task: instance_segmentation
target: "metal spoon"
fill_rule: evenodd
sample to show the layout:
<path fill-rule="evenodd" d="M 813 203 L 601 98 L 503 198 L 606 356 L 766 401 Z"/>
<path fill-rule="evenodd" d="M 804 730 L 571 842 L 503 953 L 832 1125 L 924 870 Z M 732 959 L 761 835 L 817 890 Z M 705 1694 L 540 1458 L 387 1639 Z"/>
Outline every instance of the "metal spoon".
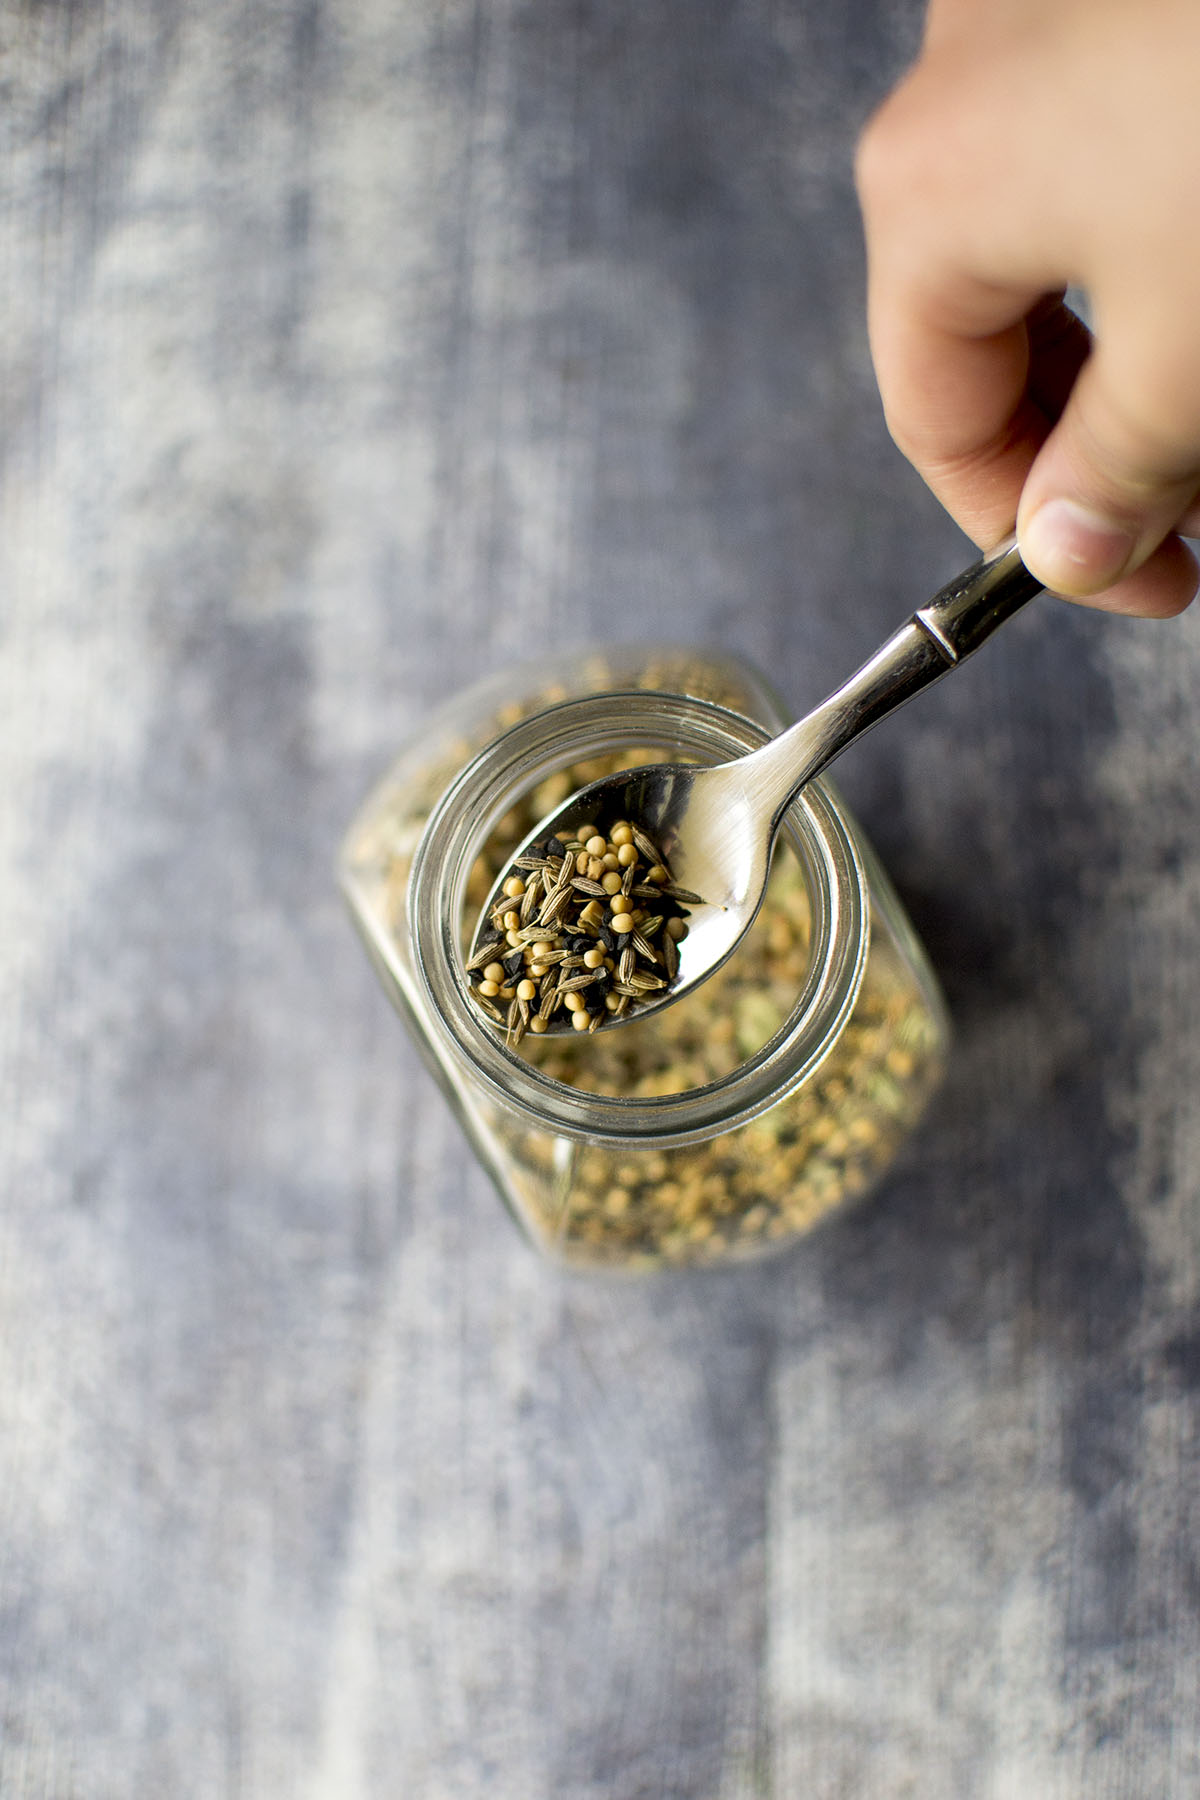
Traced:
<path fill-rule="evenodd" d="M 622 819 L 640 827 L 668 856 L 674 882 L 704 897 L 690 912 L 677 980 L 661 994 L 650 994 L 620 1023 L 638 1020 L 677 1000 L 715 972 L 730 956 L 760 910 L 780 819 L 799 790 L 875 724 L 965 660 L 1000 625 L 1042 590 L 1011 541 L 952 581 L 902 626 L 850 679 L 799 722 L 756 751 L 711 768 L 665 762 L 620 772 L 578 790 L 535 828 L 526 846 L 554 837 L 577 838 L 582 825 Z M 503 889 L 502 875 L 483 910 L 479 931 L 483 931 Z M 560 1012 L 548 1022 L 548 1032 L 571 1030 L 571 1014 Z"/>

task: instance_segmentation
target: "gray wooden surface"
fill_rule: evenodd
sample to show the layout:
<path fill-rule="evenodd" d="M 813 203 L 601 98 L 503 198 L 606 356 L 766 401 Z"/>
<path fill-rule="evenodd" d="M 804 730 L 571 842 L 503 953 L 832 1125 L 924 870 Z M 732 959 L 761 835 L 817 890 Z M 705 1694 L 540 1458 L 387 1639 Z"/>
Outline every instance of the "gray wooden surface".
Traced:
<path fill-rule="evenodd" d="M 1152 1800 L 1200 1792 L 1200 967 L 1199 628 L 1101 619 L 1048 601 L 844 763 L 841 776 L 934 951 L 958 1024 L 958 1061 L 939 1110 L 882 1194 L 776 1266 L 640 1286 L 556 1275 L 518 1241 L 377 989 L 335 895 L 330 866 L 343 824 L 396 745 L 440 696 L 531 648 L 646 635 L 733 646 L 769 669 L 795 705 L 814 699 L 968 553 L 885 438 L 864 341 L 862 252 L 848 166 L 856 128 L 915 47 L 915 4 L 581 0 L 2 0 L 0 653 L 0 1791 L 7 1800 L 975 1800 Z"/>

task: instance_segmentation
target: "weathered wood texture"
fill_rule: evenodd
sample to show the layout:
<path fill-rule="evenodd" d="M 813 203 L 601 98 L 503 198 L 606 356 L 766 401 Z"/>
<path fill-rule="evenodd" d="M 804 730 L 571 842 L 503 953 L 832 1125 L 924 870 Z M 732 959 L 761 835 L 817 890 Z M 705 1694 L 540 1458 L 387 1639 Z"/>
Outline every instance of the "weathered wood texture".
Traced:
<path fill-rule="evenodd" d="M 556 1275 L 517 1240 L 377 989 L 335 897 L 330 861 L 353 805 L 425 708 L 485 669 L 547 644 L 650 635 L 738 647 L 803 705 L 966 557 L 966 547 L 887 442 L 869 369 L 850 157 L 857 126 L 915 46 L 915 5 L 417 0 L 2 0 L 0 863 L 1 1791 L 8 1800 L 751 1800 L 1135 1800 L 1200 1792 L 1200 1214 L 1198 628 L 1106 620 L 1047 602 L 844 763 L 841 776 L 930 942 L 958 1021 L 958 1061 L 942 1103 L 886 1191 L 779 1265 L 635 1287 Z"/>

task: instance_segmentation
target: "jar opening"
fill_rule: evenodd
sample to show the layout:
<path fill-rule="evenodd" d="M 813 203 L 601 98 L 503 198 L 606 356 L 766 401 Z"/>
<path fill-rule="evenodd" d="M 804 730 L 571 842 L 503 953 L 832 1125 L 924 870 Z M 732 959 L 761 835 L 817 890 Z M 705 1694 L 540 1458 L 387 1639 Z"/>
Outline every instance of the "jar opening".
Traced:
<path fill-rule="evenodd" d="M 651 1021 L 617 1026 L 580 1039 L 546 1038 L 511 1051 L 469 997 L 462 971 L 462 946 L 480 904 L 478 859 L 499 826 L 512 833 L 511 850 L 534 822 L 529 796 L 580 763 L 635 754 L 636 761 L 685 758 L 713 764 L 737 756 L 767 739 L 761 726 L 710 701 L 640 690 L 566 702 L 525 719 L 474 757 L 432 812 L 413 862 L 408 895 L 416 962 L 446 1054 L 468 1057 L 491 1099 L 541 1128 L 592 1141 L 699 1141 L 754 1118 L 807 1078 L 832 1046 L 853 1006 L 866 958 L 869 917 L 865 873 L 835 797 L 822 784 L 813 782 L 786 814 L 771 882 L 777 900 L 756 921 L 757 942 L 742 946 L 728 965 L 727 983 L 741 1008 L 723 1008 L 719 974 Z M 715 1059 L 702 1042 L 707 1025 L 726 1040 L 729 1054 Z"/>

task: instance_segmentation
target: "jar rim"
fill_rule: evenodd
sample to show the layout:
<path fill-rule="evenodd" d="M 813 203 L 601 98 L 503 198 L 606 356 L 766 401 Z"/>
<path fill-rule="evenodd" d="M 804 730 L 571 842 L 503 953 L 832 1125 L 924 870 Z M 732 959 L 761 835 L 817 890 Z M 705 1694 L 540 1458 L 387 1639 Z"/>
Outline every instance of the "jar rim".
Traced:
<path fill-rule="evenodd" d="M 870 924 L 868 878 L 853 830 L 835 793 L 822 781 L 811 782 L 789 806 L 780 825 L 805 875 L 812 914 L 809 969 L 790 1015 L 767 1042 L 728 1075 L 677 1095 L 610 1097 L 562 1084 L 513 1052 L 473 1003 L 463 970 L 460 939 L 469 871 L 498 820 L 539 781 L 573 762 L 665 738 L 679 753 L 718 763 L 758 747 L 772 735 L 757 722 L 712 701 L 673 693 L 631 689 L 564 701 L 524 718 L 478 753 L 459 773 L 429 815 L 410 867 L 408 905 L 415 968 L 429 1003 L 430 1026 L 450 1060 L 466 1059 L 487 1097 L 534 1128 L 593 1143 L 681 1145 L 704 1140 L 755 1119 L 808 1078 L 837 1040 L 857 997 L 866 961 Z"/>

